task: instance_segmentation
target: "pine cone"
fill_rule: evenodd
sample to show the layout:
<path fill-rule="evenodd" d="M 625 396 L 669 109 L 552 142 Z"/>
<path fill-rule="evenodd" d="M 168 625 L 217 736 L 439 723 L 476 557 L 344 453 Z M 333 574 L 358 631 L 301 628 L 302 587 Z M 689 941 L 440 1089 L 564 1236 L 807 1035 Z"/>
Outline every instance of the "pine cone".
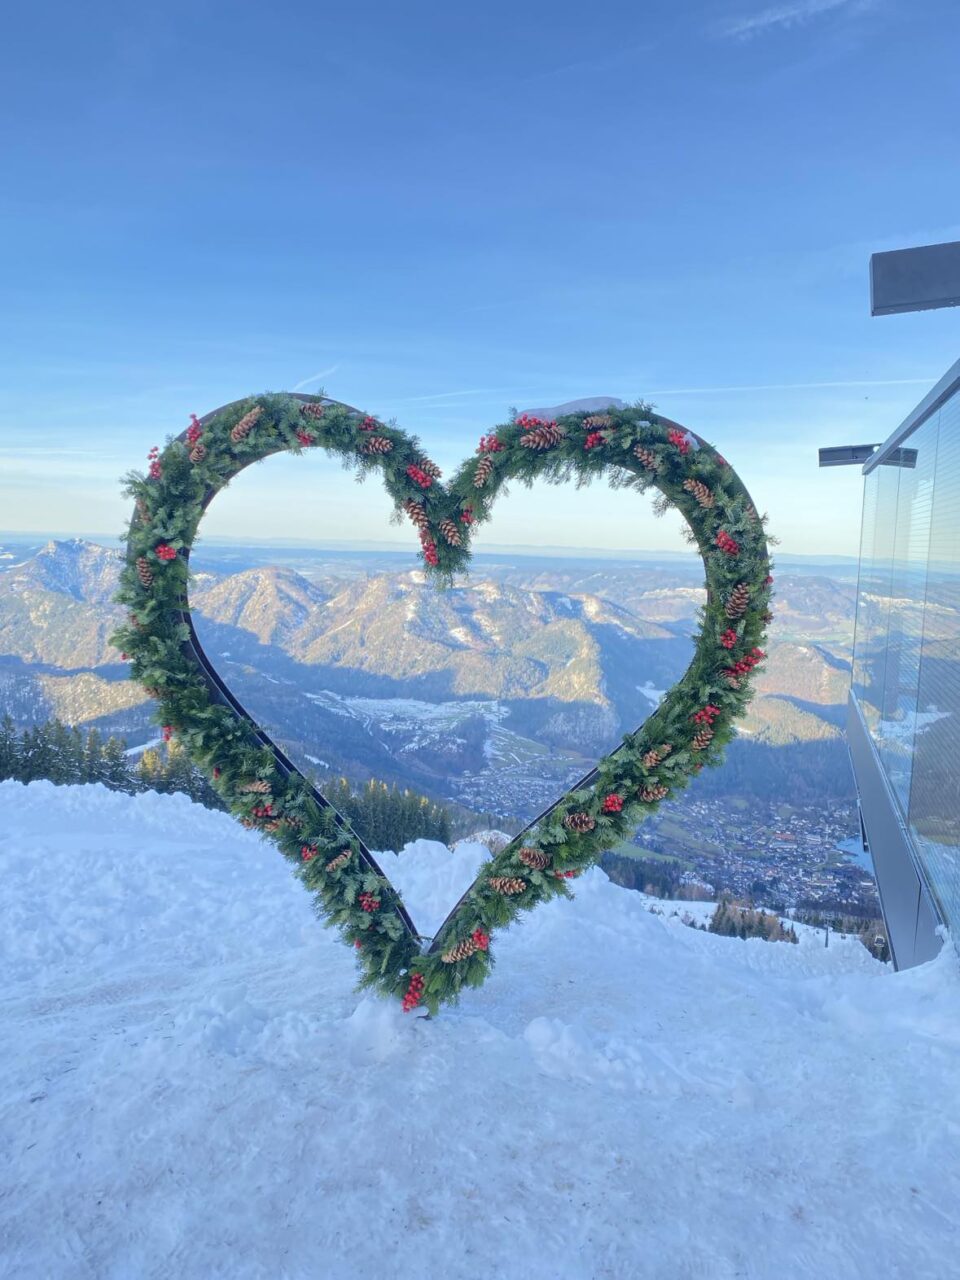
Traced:
<path fill-rule="evenodd" d="M 774 618 L 774 614 L 768 611 L 762 615 L 762 619 L 764 623 L 768 625 L 773 622 Z"/>
<path fill-rule="evenodd" d="M 433 479 L 439 479 L 442 475 L 442 470 L 432 460 L 424 458 L 419 463 L 420 470 Z"/>
<path fill-rule="evenodd" d="M 691 743 L 691 750 L 696 751 L 702 751 L 708 748 L 715 732 L 708 725 L 704 725 L 695 736 Z"/>
<path fill-rule="evenodd" d="M 137 571 L 141 584 L 146 588 L 151 587 L 154 579 L 152 570 L 146 558 L 144 557 L 139 557 L 136 562 Z"/>
<path fill-rule="evenodd" d="M 460 546 L 462 542 L 457 526 L 453 520 L 447 518 L 440 521 L 439 529 L 441 533 L 446 541 L 453 546 Z"/>
<path fill-rule="evenodd" d="M 334 872 L 345 866 L 352 856 L 352 851 L 349 849 L 344 849 L 329 862 L 325 865 L 328 872 Z"/>
<path fill-rule="evenodd" d="M 411 499 L 406 499 L 403 504 L 404 509 L 417 528 L 421 530 L 427 530 L 429 527 L 429 519 L 423 506 Z"/>
<path fill-rule="evenodd" d="M 554 424 L 548 423 L 526 432 L 520 437 L 519 444 L 524 447 L 543 451 L 555 447 L 564 439 L 564 433 L 562 429 Z"/>
<path fill-rule="evenodd" d="M 196 464 L 200 463 L 207 457 L 207 450 L 202 442 L 197 442 L 191 450 L 189 456 L 191 463 Z"/>
<path fill-rule="evenodd" d="M 731 619 L 739 618 L 745 613 L 750 601 L 750 591 L 746 584 L 740 583 L 734 587 L 724 606 L 726 616 Z"/>
<path fill-rule="evenodd" d="M 393 445 L 391 441 L 384 437 L 375 435 L 367 437 L 363 445 L 363 453 L 370 455 L 377 455 L 389 453 L 393 449 Z"/>
<path fill-rule="evenodd" d="M 662 744 L 662 745 L 647 752 L 642 758 L 642 763 L 645 768 L 651 769 L 657 766 L 672 750 L 672 744 Z"/>
<path fill-rule="evenodd" d="M 473 481 L 475 487 L 480 488 L 484 487 L 488 480 L 493 470 L 494 463 L 492 454 L 486 454 L 480 459 L 475 470 Z"/>
<path fill-rule="evenodd" d="M 634 455 L 645 468 L 653 472 L 658 472 L 660 468 L 660 464 L 656 455 L 638 443 L 634 448 Z"/>
<path fill-rule="evenodd" d="M 162 691 L 160 688 L 152 686 L 144 686 L 144 691 L 147 695 L 149 697 L 155 700 L 160 700 L 162 697 Z"/>
<path fill-rule="evenodd" d="M 596 825 L 595 819 L 588 813 L 581 811 L 567 815 L 563 820 L 564 826 L 573 831 L 580 833 L 585 833 L 591 831 Z"/>
<path fill-rule="evenodd" d="M 268 833 L 274 833 L 280 829 L 283 823 L 282 819 L 277 818 L 270 820 L 264 824 L 263 830 Z"/>
<path fill-rule="evenodd" d="M 586 417 L 583 421 L 582 426 L 587 429 L 602 429 L 611 426 L 614 420 L 612 416 L 608 414 L 594 414 Z"/>
<path fill-rule="evenodd" d="M 261 406 L 255 406 L 237 422 L 231 431 L 230 438 L 234 443 L 238 443 L 245 439 L 260 418 L 263 411 Z"/>
<path fill-rule="evenodd" d="M 239 791 L 249 793 L 266 794 L 271 791 L 271 784 L 265 780 L 257 779 L 240 786 Z"/>
<path fill-rule="evenodd" d="M 665 798 L 668 794 L 668 788 L 660 783 L 642 788 L 639 793 L 639 796 L 642 801 L 649 803 L 656 802 Z"/>
<path fill-rule="evenodd" d="M 134 629 L 141 632 L 145 629 L 144 625 L 140 620 L 136 614 L 131 611 L 127 615 L 130 625 L 134 627 Z"/>
<path fill-rule="evenodd" d="M 460 942 L 450 949 L 442 954 L 441 959 L 443 963 L 448 964 L 456 963 L 467 958 L 473 954 L 478 950 L 478 944 L 471 938 L 467 938 Z"/>
<path fill-rule="evenodd" d="M 283 816 L 282 823 L 293 830 L 298 830 L 303 828 L 304 824 L 303 820 L 296 816 Z"/>
<path fill-rule="evenodd" d="M 488 882 L 494 890 L 502 895 L 509 896 L 520 894 L 526 889 L 526 882 L 522 879 L 517 877 L 495 876 L 489 878 Z"/>
<path fill-rule="evenodd" d="M 740 678 L 734 674 L 727 674 L 725 673 L 723 677 L 728 686 L 734 689 L 740 689 L 742 685 L 742 682 Z"/>
<path fill-rule="evenodd" d="M 314 402 L 301 404 L 301 413 L 304 415 L 314 419 L 320 419 L 324 413 L 324 405 Z"/>
<path fill-rule="evenodd" d="M 685 491 L 691 494 L 702 508 L 707 509 L 712 508 L 715 503 L 714 495 L 706 485 L 700 481 L 693 479 L 688 479 L 684 481 L 682 486 Z"/>
<path fill-rule="evenodd" d="M 151 513 L 144 499 L 138 498 L 136 501 L 136 511 L 141 522 L 145 524 L 149 523 Z"/>
<path fill-rule="evenodd" d="M 533 847 L 522 847 L 518 854 L 519 860 L 532 869 L 537 870 L 542 870 L 547 867 L 550 860 L 548 856 L 542 851 Z"/>

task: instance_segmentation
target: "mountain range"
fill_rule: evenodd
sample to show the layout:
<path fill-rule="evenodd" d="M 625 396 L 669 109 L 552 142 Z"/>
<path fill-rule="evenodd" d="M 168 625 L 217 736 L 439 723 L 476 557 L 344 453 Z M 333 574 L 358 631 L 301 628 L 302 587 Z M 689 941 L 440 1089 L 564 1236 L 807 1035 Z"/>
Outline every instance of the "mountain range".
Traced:
<path fill-rule="evenodd" d="M 307 768 L 361 779 L 373 775 L 500 816 L 529 816 L 648 715 L 688 663 L 702 590 L 694 564 L 504 559 L 477 569 L 478 577 L 442 591 L 416 569 L 358 568 L 356 554 L 342 566 L 327 552 L 313 569 L 308 558 L 296 569 L 263 563 L 223 573 L 195 554 L 191 604 L 202 644 L 244 704 Z M 29 557 L 0 559 L 0 710 L 24 725 L 52 716 L 125 734 L 133 745 L 152 740 L 151 707 L 107 639 L 122 615 L 111 602 L 121 562 L 117 551 L 84 540 L 50 542 Z M 780 577 L 769 659 L 731 760 L 735 775 L 737 754 L 781 782 L 792 773 L 790 750 L 813 747 L 824 775 L 845 765 L 840 727 L 848 682 L 855 583 L 845 578 L 803 574 Z"/>

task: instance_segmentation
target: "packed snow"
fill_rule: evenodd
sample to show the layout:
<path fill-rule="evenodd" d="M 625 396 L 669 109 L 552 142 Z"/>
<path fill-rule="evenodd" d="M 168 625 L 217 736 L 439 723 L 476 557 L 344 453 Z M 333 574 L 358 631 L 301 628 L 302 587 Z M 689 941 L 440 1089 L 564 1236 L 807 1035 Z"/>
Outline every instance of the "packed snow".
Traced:
<path fill-rule="evenodd" d="M 576 901 L 549 904 L 494 940 L 497 969 L 485 987 L 431 1021 L 354 992 L 354 955 L 313 917 L 310 901 L 270 844 L 179 796 L 119 796 L 100 787 L 64 788 L 0 783 L 0 966 L 6 1043 L 0 1062 L 0 1272 L 5 1280 L 209 1280 L 277 1280 L 627 1278 L 903 1277 L 918 1280 L 954 1274 L 960 1252 L 960 978 L 951 946 L 934 963 L 896 975 L 856 942 L 804 932 L 800 945 L 720 938 L 687 926 L 593 870 L 575 884 Z M 385 861 L 424 930 L 435 927 L 474 872 L 483 848 L 418 843 Z"/>

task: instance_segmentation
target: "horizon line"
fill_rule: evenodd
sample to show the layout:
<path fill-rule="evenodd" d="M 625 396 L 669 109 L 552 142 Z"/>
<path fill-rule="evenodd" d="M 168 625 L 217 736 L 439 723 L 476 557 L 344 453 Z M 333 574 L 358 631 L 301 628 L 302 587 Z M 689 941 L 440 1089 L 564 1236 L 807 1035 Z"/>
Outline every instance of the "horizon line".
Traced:
<path fill-rule="evenodd" d="M 669 548 L 614 548 L 571 546 L 548 544 L 485 543 L 484 548 L 471 552 L 475 560 L 487 555 L 510 554 L 529 557 L 621 559 L 658 557 L 700 562 L 698 551 Z M 340 540 L 302 540 L 262 539 L 257 541 L 226 535 L 215 535 L 195 544 L 194 550 L 200 550 L 203 546 L 235 548 L 254 550 L 327 551 L 333 553 L 415 555 L 415 548 L 403 541 L 391 542 Z M 109 548 L 123 546 L 123 537 L 98 533 L 72 533 L 44 531 L 22 531 L 0 530 L 0 540 L 51 542 L 82 541 Z M 791 560 L 806 560 L 821 563 L 858 563 L 858 556 L 823 553 L 784 552 L 773 558 L 785 562 Z"/>

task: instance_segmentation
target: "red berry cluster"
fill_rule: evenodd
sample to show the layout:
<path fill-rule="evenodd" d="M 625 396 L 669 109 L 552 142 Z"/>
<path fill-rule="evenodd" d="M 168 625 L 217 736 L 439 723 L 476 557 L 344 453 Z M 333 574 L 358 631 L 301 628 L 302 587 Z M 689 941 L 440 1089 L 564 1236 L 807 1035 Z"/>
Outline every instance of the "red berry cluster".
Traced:
<path fill-rule="evenodd" d="M 579 873 L 576 869 L 571 869 L 569 870 L 557 870 L 553 872 L 554 876 L 559 879 L 564 878 L 576 878 Z"/>
<path fill-rule="evenodd" d="M 200 422 L 195 414 L 191 414 L 191 423 L 186 432 L 186 441 L 192 445 L 198 442 L 202 434 L 202 428 Z"/>
<path fill-rule="evenodd" d="M 172 547 L 162 542 L 155 547 L 155 553 L 160 560 L 165 561 L 171 561 L 177 557 L 177 551 Z"/>
<path fill-rule="evenodd" d="M 414 464 L 410 464 L 406 469 L 406 475 L 423 489 L 429 488 L 432 484 L 432 477 L 419 467 Z"/>
<path fill-rule="evenodd" d="M 120 656 L 122 661 L 130 661 L 130 655 L 125 652 L 122 652 Z"/>
<path fill-rule="evenodd" d="M 253 816 L 258 818 L 269 817 L 274 817 L 274 812 L 272 806 L 270 803 L 267 804 L 255 806 L 252 811 Z"/>
<path fill-rule="evenodd" d="M 725 670 L 723 675 L 732 676 L 742 676 L 750 673 L 754 667 L 764 660 L 767 655 L 760 649 L 755 647 L 746 655 L 735 663 L 733 667 Z"/>
<path fill-rule="evenodd" d="M 315 442 L 314 437 L 308 432 L 301 429 L 296 432 L 297 440 L 304 446 L 312 446 Z"/>
<path fill-rule="evenodd" d="M 689 454 L 690 449 L 690 441 L 686 433 L 680 431 L 677 429 L 673 428 L 668 431 L 668 439 L 679 451 L 683 455 Z"/>
<path fill-rule="evenodd" d="M 606 813 L 616 813 L 622 811 L 624 804 L 624 796 L 614 793 L 606 796 L 602 803 L 602 810 Z"/>
<path fill-rule="evenodd" d="M 774 581 L 773 575 L 768 574 L 765 580 L 765 585 L 772 585 Z"/>
<path fill-rule="evenodd" d="M 486 951 L 489 947 L 490 936 L 478 927 L 471 935 L 472 940 L 480 950 Z"/>
<path fill-rule="evenodd" d="M 149 475 L 151 479 L 158 480 L 162 478 L 163 472 L 162 466 L 159 460 L 159 447 L 153 446 L 148 454 L 149 468 Z"/>
<path fill-rule="evenodd" d="M 715 461 L 722 467 L 726 467 L 729 465 L 727 461 L 723 456 L 716 452 L 715 457 Z"/>
<path fill-rule="evenodd" d="M 302 861 L 307 862 L 311 861 L 318 855 L 318 850 L 314 847 L 305 844 L 301 848 L 301 857 Z"/>
<path fill-rule="evenodd" d="M 474 517 L 473 508 L 470 506 L 465 506 L 459 517 L 461 522 L 466 525 L 471 525 L 474 521 Z"/>
<path fill-rule="evenodd" d="M 421 973 L 414 973 L 411 977 L 409 985 L 402 1001 L 403 1012 L 409 1012 L 418 1006 L 422 1002 L 425 979 Z"/>
<path fill-rule="evenodd" d="M 714 541 L 716 546 L 730 556 L 734 556 L 739 553 L 740 547 L 738 543 L 724 530 L 720 530 L 716 536 Z"/>
<path fill-rule="evenodd" d="M 707 704 L 705 707 L 693 714 L 692 719 L 694 722 L 708 725 L 712 725 L 713 721 L 721 714 L 721 709 L 712 704 Z"/>
<path fill-rule="evenodd" d="M 173 735 L 173 727 L 169 725 L 164 725 L 162 728 L 162 732 L 161 736 L 163 742 L 169 742 Z"/>
<path fill-rule="evenodd" d="M 379 424 L 375 418 L 369 415 L 366 415 L 360 425 L 360 431 L 373 431 L 378 428 Z"/>
<path fill-rule="evenodd" d="M 737 641 L 737 635 L 732 629 L 728 629 L 720 636 L 720 644 L 728 650 L 733 648 Z"/>
<path fill-rule="evenodd" d="M 359 896 L 358 900 L 362 909 L 366 913 L 371 914 L 375 912 L 380 908 L 381 900 L 374 895 L 368 892 L 362 892 Z"/>
<path fill-rule="evenodd" d="M 481 437 L 478 447 L 476 451 L 478 454 L 491 453 L 502 451 L 505 447 L 502 441 L 494 434 L 489 434 Z"/>
<path fill-rule="evenodd" d="M 359 950 L 362 946 L 362 942 L 359 940 L 355 940 L 353 944 L 354 948 Z"/>
<path fill-rule="evenodd" d="M 420 532 L 420 539 L 423 551 L 424 559 L 428 565 L 434 566 L 438 565 L 439 560 L 436 542 L 431 537 L 427 530 L 423 529 Z"/>
<path fill-rule="evenodd" d="M 584 449 L 589 450 L 604 445 L 607 441 L 602 431 L 593 431 L 588 434 L 584 442 Z"/>
<path fill-rule="evenodd" d="M 220 778 L 222 770 L 219 766 L 215 766 L 213 770 L 213 776 L 214 780 L 218 780 Z"/>
<path fill-rule="evenodd" d="M 529 430 L 546 426 L 556 426 L 555 420 L 548 420 L 526 413 L 521 413 L 516 419 L 516 424 L 524 430 Z"/>

